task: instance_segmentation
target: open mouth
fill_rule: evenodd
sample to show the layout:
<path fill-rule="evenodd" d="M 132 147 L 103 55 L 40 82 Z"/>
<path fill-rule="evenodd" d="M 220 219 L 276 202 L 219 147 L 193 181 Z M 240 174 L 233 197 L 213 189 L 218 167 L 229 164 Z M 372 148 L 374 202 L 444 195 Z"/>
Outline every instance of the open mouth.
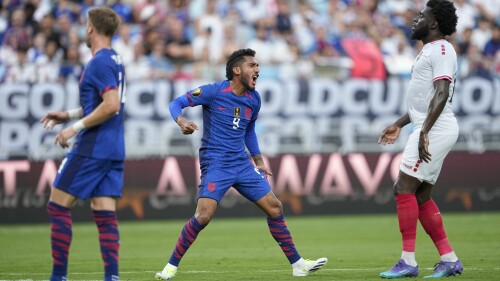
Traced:
<path fill-rule="evenodd" d="M 252 76 L 252 80 L 254 85 L 255 85 L 257 80 L 259 76 L 260 75 L 256 74 Z"/>

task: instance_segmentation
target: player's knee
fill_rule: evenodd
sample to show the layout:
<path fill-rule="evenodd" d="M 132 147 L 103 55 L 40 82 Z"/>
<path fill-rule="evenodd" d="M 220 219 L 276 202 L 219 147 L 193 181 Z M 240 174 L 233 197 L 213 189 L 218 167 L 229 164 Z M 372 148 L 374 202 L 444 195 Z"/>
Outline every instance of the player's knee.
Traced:
<path fill-rule="evenodd" d="M 283 214 L 283 208 L 282 204 L 279 200 L 275 200 L 275 201 L 272 206 L 270 212 L 269 216 L 274 218 L 279 216 Z"/>
<path fill-rule="evenodd" d="M 398 180 L 394 185 L 394 189 L 393 187 L 394 192 L 394 196 L 402 194 L 412 193 L 412 191 L 408 189 L 405 185 L 401 183 L 402 182 Z"/>
<path fill-rule="evenodd" d="M 195 215 L 196 220 L 202 225 L 206 225 L 211 221 L 212 217 L 212 215 L 206 212 L 197 212 Z"/>
<path fill-rule="evenodd" d="M 430 195 L 426 194 L 418 193 L 416 195 L 417 202 L 419 206 L 423 205 L 424 204 L 428 201 L 430 200 Z"/>

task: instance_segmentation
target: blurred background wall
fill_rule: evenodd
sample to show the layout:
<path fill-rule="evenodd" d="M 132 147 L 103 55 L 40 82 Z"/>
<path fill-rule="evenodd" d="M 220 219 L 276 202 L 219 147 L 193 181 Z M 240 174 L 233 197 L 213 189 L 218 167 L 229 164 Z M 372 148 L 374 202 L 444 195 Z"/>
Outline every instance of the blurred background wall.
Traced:
<path fill-rule="evenodd" d="M 394 146 L 380 146 L 376 142 L 381 131 L 406 111 L 405 96 L 413 61 L 422 47 L 421 43 L 410 40 L 412 19 L 425 6 L 425 1 L 377 0 L 235 0 L 53 1 L 39 0 L 15 1 L 7 0 L 0 5 L 0 222 L 20 222 L 45 221 L 45 206 L 50 185 L 66 152 L 52 143 L 61 126 L 52 131 L 44 131 L 38 120 L 48 111 L 65 110 L 79 106 L 78 80 L 91 55 L 85 44 L 86 11 L 93 6 L 109 5 L 122 17 L 122 24 L 113 41 L 113 47 L 122 55 L 127 70 L 126 131 L 127 157 L 124 196 L 119 202 L 120 216 L 125 219 L 153 219 L 185 217 L 194 211 L 199 172 L 197 156 L 202 130 L 185 137 L 169 116 L 168 103 L 175 97 L 202 84 L 225 79 L 225 61 L 234 50 L 248 47 L 257 51 L 256 57 L 260 64 L 260 76 L 257 84 L 263 103 L 256 129 L 262 151 L 275 175 L 270 180 L 273 189 L 283 202 L 288 214 L 323 214 L 393 212 L 392 185 L 397 174 L 400 154 L 412 129 L 408 125 Z M 460 62 L 452 105 L 461 125 L 457 144 L 445 163 L 434 195 L 445 211 L 500 210 L 500 178 L 497 171 L 500 164 L 500 0 L 455 0 L 459 20 L 456 33 L 447 39 L 455 46 Z M 232 190 L 221 204 L 220 215 L 258 215 L 259 211 Z M 183 111 L 202 128 L 201 107 Z M 86 220 L 87 208 L 76 207 L 76 216 Z"/>

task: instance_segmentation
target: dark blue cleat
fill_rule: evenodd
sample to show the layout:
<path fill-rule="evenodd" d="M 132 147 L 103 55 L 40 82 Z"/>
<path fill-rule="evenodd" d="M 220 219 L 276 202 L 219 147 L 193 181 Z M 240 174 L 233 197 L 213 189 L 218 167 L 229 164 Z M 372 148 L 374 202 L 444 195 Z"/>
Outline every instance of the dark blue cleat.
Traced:
<path fill-rule="evenodd" d="M 390 279 L 400 278 L 411 277 L 417 277 L 418 275 L 418 266 L 413 267 L 405 263 L 406 262 L 402 259 L 398 261 L 398 262 L 391 270 L 384 272 L 380 273 L 380 277 Z"/>
<path fill-rule="evenodd" d="M 423 277 L 425 278 L 440 278 L 445 277 L 454 276 L 458 274 L 461 274 L 463 270 L 463 266 L 459 260 L 455 261 L 457 262 L 446 262 L 442 261 L 436 264 L 435 266 L 434 273 L 430 275 L 426 276 Z"/>

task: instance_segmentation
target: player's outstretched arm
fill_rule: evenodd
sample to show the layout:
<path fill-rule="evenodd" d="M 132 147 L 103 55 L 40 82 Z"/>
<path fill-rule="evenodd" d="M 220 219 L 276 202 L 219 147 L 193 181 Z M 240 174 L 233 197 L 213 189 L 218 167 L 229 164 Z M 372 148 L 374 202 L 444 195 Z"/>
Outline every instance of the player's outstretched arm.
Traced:
<path fill-rule="evenodd" d="M 399 135 L 402 127 L 403 127 L 410 123 L 411 121 L 409 117 L 409 114 L 407 113 L 396 121 L 395 123 L 389 126 L 385 129 L 384 130 L 379 137 L 378 142 L 380 144 L 386 145 L 387 144 L 392 144 L 395 142 Z"/>
<path fill-rule="evenodd" d="M 39 122 L 43 123 L 43 127 L 47 130 L 51 130 L 55 125 L 65 123 L 70 120 L 73 119 L 80 119 L 83 115 L 83 111 L 81 107 L 80 108 L 72 109 L 62 112 L 50 112 L 45 115 Z"/>

